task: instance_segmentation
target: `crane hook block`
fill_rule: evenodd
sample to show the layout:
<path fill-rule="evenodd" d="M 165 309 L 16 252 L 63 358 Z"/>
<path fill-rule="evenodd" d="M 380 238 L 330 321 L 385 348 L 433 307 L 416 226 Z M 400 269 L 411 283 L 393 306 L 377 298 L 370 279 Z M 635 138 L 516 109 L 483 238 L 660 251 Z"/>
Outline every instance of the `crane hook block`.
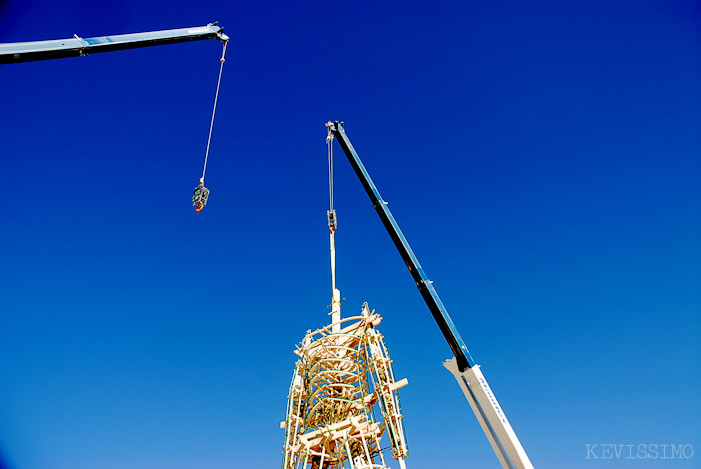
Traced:
<path fill-rule="evenodd" d="M 196 208 L 196 212 L 199 213 L 203 209 L 207 202 L 210 191 L 201 182 L 195 189 L 193 193 L 192 199 L 192 203 Z"/>
<path fill-rule="evenodd" d="M 335 233 L 337 226 L 337 218 L 336 211 L 334 210 L 328 210 L 327 213 L 328 223 L 329 229 L 331 233 Z"/>

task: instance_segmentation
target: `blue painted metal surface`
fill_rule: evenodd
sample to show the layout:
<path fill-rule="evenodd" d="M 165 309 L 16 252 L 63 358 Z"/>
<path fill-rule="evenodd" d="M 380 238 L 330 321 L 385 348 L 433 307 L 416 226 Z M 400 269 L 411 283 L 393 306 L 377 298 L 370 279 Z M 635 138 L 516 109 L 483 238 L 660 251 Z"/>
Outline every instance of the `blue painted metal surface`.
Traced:
<path fill-rule="evenodd" d="M 218 39 L 222 41 L 230 40 L 223 32 L 223 28 L 214 23 L 210 23 L 206 26 L 157 31 L 90 38 L 81 38 L 77 36 L 67 39 L 0 44 L 0 64 L 24 62 L 63 58 L 82 56 L 95 53 L 121 50 L 175 43 L 209 39 Z"/>
<path fill-rule="evenodd" d="M 326 123 L 330 131 L 334 134 L 371 200 L 382 222 L 415 281 L 416 285 L 456 358 L 459 369 L 463 371 L 472 367 L 475 363 L 433 285 L 425 273 L 396 221 L 372 180 L 346 134 L 342 122 Z"/>

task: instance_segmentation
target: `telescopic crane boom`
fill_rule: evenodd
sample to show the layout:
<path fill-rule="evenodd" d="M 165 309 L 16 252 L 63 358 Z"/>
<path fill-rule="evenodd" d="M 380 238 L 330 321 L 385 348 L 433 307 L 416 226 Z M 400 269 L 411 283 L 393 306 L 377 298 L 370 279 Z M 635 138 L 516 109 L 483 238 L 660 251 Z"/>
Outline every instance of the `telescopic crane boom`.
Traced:
<path fill-rule="evenodd" d="M 230 37 L 223 33 L 223 29 L 215 22 L 205 26 L 109 36 L 82 38 L 76 35 L 72 38 L 67 39 L 10 43 L 0 44 L 0 64 L 16 63 L 34 61 L 83 56 L 94 53 L 114 51 L 208 39 L 217 39 L 224 42 L 228 41 Z"/>
<path fill-rule="evenodd" d="M 496 399 L 478 365 L 474 361 L 435 289 L 431 280 L 429 280 L 388 207 L 368 173 L 344 130 L 343 123 L 329 121 L 326 125 L 328 129 L 335 136 L 371 200 L 375 209 L 411 274 L 422 296 L 450 347 L 455 357 L 444 362 L 444 366 L 454 375 L 498 458 L 504 469 L 533 469 L 531 462 Z"/>

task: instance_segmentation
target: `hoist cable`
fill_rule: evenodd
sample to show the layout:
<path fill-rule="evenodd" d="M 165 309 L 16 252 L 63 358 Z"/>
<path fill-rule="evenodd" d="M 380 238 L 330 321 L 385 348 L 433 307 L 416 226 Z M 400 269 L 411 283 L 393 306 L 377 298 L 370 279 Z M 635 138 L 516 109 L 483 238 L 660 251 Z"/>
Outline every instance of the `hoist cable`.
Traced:
<path fill-rule="evenodd" d="M 329 210 L 332 211 L 334 210 L 334 200 L 333 183 L 334 185 L 333 176 L 333 134 L 329 131 L 326 141 L 327 141 L 328 151 L 327 149 L 328 157 L 329 183 L 329 199 L 330 205 Z"/>
<path fill-rule="evenodd" d="M 329 209 L 327 212 L 328 225 L 330 233 L 330 252 L 331 270 L 332 292 L 332 321 L 340 321 L 340 293 L 336 288 L 336 267 L 335 244 L 335 233 L 337 225 L 337 220 L 336 213 L 334 209 L 334 195 L 333 156 L 333 134 L 329 128 L 326 140 L 327 144 L 329 191 Z M 334 330 L 341 327 L 335 324 Z"/>
<path fill-rule="evenodd" d="M 334 164 L 333 159 L 333 135 L 329 129 L 326 141 L 327 141 L 328 170 L 329 186 L 329 210 L 327 211 L 328 225 L 331 234 L 333 235 L 337 226 L 337 219 L 334 207 L 334 181 L 333 168 Z"/>
<path fill-rule="evenodd" d="M 217 106 L 219 92 L 223 67 L 225 60 L 226 46 L 227 48 L 228 41 L 225 41 L 223 44 L 222 56 L 220 60 L 220 68 L 217 85 L 213 109 L 211 119 L 204 163 L 202 178 L 200 179 L 200 183 L 203 184 L 206 170 L 211 140 L 214 120 Z"/>

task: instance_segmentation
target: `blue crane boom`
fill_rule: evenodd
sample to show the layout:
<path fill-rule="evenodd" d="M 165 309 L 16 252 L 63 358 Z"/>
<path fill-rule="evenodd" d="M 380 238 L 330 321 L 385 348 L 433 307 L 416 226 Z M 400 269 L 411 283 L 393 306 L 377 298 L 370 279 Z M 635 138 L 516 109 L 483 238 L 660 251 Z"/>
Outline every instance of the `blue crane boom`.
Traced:
<path fill-rule="evenodd" d="M 388 207 L 387 203 L 383 199 L 346 134 L 342 123 L 337 122 L 333 123 L 329 122 L 327 126 L 336 137 L 343 150 L 371 200 L 375 209 L 406 265 L 427 305 L 456 358 L 461 371 L 474 366 L 474 361 L 470 355 L 468 350 L 433 285 L 425 273 L 412 249 Z"/>
<path fill-rule="evenodd" d="M 73 57 L 84 56 L 90 54 L 177 43 L 208 39 L 217 39 L 224 42 L 228 41 L 230 37 L 223 33 L 223 29 L 216 22 L 200 27 L 185 28 L 89 38 L 82 38 L 76 35 L 72 38 L 66 39 L 39 41 L 8 43 L 0 44 L 0 64 L 16 63 Z"/>
<path fill-rule="evenodd" d="M 416 283 L 417 287 L 453 353 L 454 357 L 443 363 L 456 379 L 501 464 L 504 469 L 533 469 L 533 466 L 478 365 L 474 361 L 433 285 L 427 276 L 383 198 L 379 192 L 349 139 L 342 123 L 329 121 L 326 125 L 328 130 L 335 136 L 364 188 L 388 233 Z"/>

